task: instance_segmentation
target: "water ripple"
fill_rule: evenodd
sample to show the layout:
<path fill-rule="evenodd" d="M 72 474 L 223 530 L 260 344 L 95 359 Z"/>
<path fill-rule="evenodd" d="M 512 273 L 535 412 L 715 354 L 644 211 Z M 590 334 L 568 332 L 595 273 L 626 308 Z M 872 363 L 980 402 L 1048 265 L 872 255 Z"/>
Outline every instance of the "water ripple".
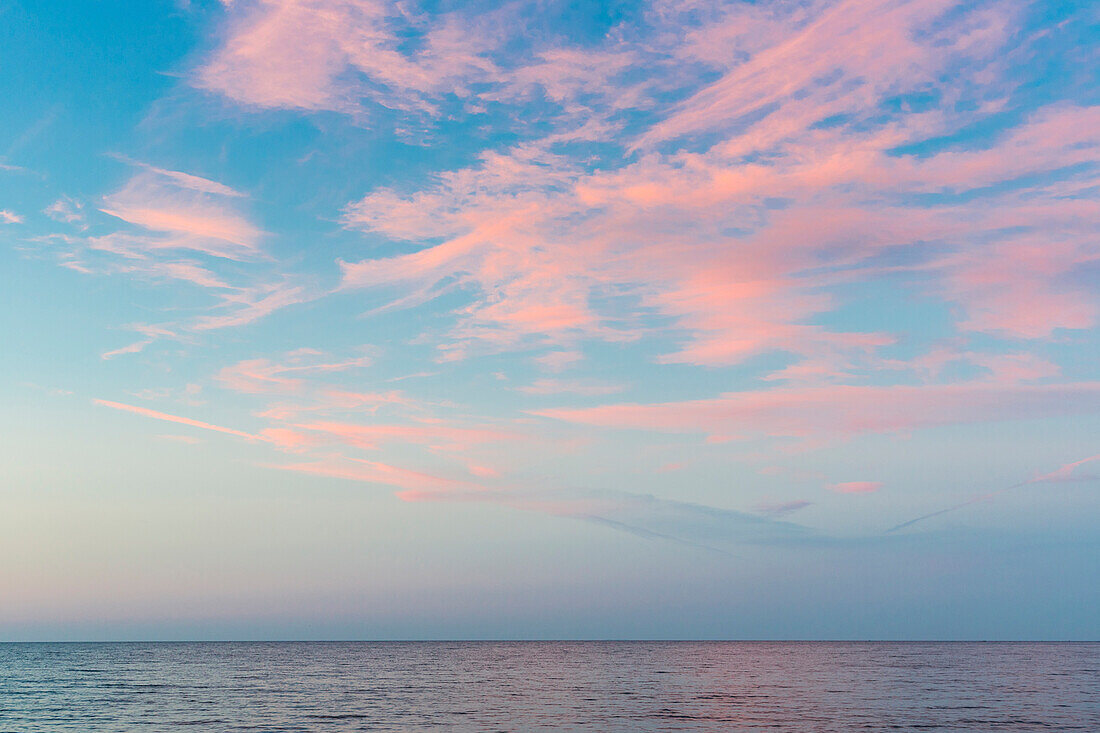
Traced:
<path fill-rule="evenodd" d="M 168 732 L 182 727 L 198 731 L 472 731 L 875 731 L 898 730 L 963 731 L 1100 731 L 1100 644 L 615 642 L 431 643 L 0 644 L 0 732 L 17 733 L 36 731 Z"/>

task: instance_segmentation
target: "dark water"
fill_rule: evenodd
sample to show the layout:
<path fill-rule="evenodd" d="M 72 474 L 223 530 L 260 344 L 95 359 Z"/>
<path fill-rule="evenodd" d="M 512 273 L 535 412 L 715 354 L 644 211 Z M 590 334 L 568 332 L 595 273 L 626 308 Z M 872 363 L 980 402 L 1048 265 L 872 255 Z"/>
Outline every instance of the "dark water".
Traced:
<path fill-rule="evenodd" d="M 1100 644 L 658 642 L 266 643 L 0 644 L 0 731 L 267 731 L 574 730 L 597 731 L 855 731 L 904 730 L 1003 731 L 1100 731 Z"/>

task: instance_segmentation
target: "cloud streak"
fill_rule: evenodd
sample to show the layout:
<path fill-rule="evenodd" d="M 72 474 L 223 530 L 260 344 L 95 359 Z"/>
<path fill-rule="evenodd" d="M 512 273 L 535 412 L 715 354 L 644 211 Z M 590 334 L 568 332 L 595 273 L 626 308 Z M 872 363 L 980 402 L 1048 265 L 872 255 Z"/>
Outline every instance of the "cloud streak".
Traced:
<path fill-rule="evenodd" d="M 93 403 L 100 406 L 127 412 L 154 419 L 193 427 L 204 430 L 222 433 L 251 440 L 261 441 L 265 439 L 257 435 L 230 428 L 137 406 L 100 399 L 93 399 Z"/>
<path fill-rule="evenodd" d="M 1097 476 L 1093 475 L 1074 476 L 1075 470 L 1081 466 L 1100 460 L 1100 455 L 1096 455 L 1066 464 L 1051 472 L 1039 475 L 1000 490 L 980 495 L 965 501 L 903 522 L 887 529 L 886 533 L 892 533 L 912 526 L 923 521 L 954 512 L 979 503 L 987 502 L 1004 493 L 1030 485 L 1055 482 L 1096 480 Z"/>
<path fill-rule="evenodd" d="M 1093 382 L 1049 385 L 1004 385 L 976 382 L 944 385 L 852 386 L 844 385 L 728 393 L 712 399 L 646 404 L 612 404 L 588 408 L 553 408 L 531 411 L 536 415 L 571 422 L 604 427 L 708 434 L 712 436 L 751 434 L 774 437 L 851 436 L 866 433 L 894 432 L 956 424 L 1087 414 L 1100 412 L 1100 383 Z"/>
<path fill-rule="evenodd" d="M 828 485 L 827 488 L 835 493 L 848 494 L 857 494 L 874 493 L 884 486 L 882 482 L 868 481 L 854 481 L 852 482 L 841 482 Z"/>

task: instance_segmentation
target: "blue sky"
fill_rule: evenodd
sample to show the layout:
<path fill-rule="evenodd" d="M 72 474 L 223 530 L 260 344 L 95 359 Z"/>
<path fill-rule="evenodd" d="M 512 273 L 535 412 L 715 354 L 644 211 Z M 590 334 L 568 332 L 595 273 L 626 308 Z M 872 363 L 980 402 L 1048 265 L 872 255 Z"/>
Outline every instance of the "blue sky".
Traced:
<path fill-rule="evenodd" d="M 393 3 L 374 0 L 0 4 L 0 97 L 18 102 L 0 107 L 0 425 L 6 438 L 0 490 L 0 638 L 1096 638 L 1100 436 L 1100 198 L 1097 10 L 1091 3 L 898 1 L 881 2 Z"/>

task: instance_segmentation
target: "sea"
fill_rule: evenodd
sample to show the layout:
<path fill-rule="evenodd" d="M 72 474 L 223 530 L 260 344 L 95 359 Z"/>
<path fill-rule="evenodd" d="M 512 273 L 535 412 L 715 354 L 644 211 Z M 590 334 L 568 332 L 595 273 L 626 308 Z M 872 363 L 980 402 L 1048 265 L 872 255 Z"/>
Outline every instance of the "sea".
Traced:
<path fill-rule="evenodd" d="M 0 732 L 36 731 L 824 731 L 1100 731 L 1100 643 L 686 642 L 545 642 L 0 643 Z"/>

